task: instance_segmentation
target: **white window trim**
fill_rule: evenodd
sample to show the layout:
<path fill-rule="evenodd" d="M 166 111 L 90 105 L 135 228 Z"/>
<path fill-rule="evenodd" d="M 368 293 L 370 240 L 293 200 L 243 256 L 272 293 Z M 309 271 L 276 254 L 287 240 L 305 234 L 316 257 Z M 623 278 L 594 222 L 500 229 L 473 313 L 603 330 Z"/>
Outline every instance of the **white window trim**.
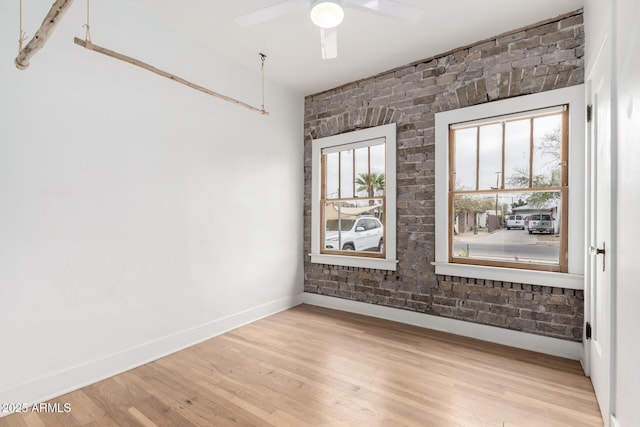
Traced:
<path fill-rule="evenodd" d="M 396 123 L 365 129 L 313 140 L 312 145 L 312 162 L 311 247 L 311 262 L 315 263 L 395 271 L 397 267 L 396 250 Z M 321 163 L 322 150 L 330 147 L 345 146 L 367 140 L 385 138 L 385 195 L 386 199 L 385 214 L 385 258 L 375 258 L 352 256 L 330 255 L 321 253 L 320 228 Z"/>
<path fill-rule="evenodd" d="M 585 213 L 585 119 L 584 84 L 571 87 L 482 104 L 435 114 L 435 122 L 436 224 L 436 243 L 435 270 L 437 274 L 556 287 L 575 289 L 584 289 Z M 467 122 L 554 106 L 569 103 L 569 195 L 568 206 L 570 219 L 568 226 L 568 273 L 547 272 L 543 271 L 452 263 L 449 262 L 448 220 L 449 216 L 448 205 L 449 145 L 449 124 Z"/>

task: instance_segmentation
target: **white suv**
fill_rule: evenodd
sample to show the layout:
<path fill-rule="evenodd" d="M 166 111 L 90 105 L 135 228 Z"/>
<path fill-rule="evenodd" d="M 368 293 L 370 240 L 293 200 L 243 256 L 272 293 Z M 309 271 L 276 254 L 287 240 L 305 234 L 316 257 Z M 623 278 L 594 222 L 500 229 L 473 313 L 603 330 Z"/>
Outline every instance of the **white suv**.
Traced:
<path fill-rule="evenodd" d="M 331 219 L 326 221 L 325 238 L 325 248 L 330 250 L 365 251 L 382 252 L 383 244 L 383 225 L 376 217 L 370 216 L 366 216 L 353 219 L 342 219 L 340 222 L 340 228 L 338 219 Z"/>

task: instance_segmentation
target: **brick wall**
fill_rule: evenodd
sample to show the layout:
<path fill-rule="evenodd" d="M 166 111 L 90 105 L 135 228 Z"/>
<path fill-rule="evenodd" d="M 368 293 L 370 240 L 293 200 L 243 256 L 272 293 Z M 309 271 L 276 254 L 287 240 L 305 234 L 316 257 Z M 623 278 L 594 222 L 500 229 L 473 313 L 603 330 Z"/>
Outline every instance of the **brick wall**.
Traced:
<path fill-rule="evenodd" d="M 559 18 L 512 32 L 322 93 L 305 98 L 305 291 L 393 307 L 577 341 L 582 339 L 583 309 L 583 292 L 568 289 L 436 275 L 431 264 L 435 258 L 435 178 L 434 173 L 435 113 L 507 98 L 581 84 L 584 79 L 584 38 L 582 10 Z M 313 264 L 307 255 L 310 251 L 311 188 L 311 137 L 317 138 L 393 122 L 397 123 L 397 244 L 398 270 L 394 272 Z"/>

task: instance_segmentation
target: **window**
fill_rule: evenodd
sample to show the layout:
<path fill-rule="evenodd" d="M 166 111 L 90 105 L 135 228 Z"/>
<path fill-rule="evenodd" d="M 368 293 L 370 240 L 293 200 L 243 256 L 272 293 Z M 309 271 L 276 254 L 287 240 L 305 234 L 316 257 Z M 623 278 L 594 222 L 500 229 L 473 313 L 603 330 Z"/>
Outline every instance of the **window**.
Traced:
<path fill-rule="evenodd" d="M 440 274 L 580 289 L 583 288 L 584 243 L 584 89 L 581 85 L 568 88 L 508 99 L 436 114 L 436 273 Z"/>
<path fill-rule="evenodd" d="M 322 185 L 321 190 L 321 214 L 323 223 L 321 240 L 325 243 L 321 248 L 321 253 L 359 252 L 361 256 L 384 257 L 385 187 L 385 138 L 380 138 L 344 146 L 330 147 L 321 150 Z"/>
<path fill-rule="evenodd" d="M 449 226 L 449 262 L 567 272 L 567 230 L 564 224 L 569 213 L 567 209 L 568 179 L 568 104 L 468 123 L 449 124 L 449 161 L 450 165 L 449 198 L 451 208 Z"/>
<path fill-rule="evenodd" d="M 396 131 L 395 123 L 315 140 L 312 144 L 312 250 L 311 256 L 312 262 L 380 269 L 395 270 L 396 265 L 395 254 L 396 250 L 395 235 L 396 224 L 395 215 L 395 153 Z"/>

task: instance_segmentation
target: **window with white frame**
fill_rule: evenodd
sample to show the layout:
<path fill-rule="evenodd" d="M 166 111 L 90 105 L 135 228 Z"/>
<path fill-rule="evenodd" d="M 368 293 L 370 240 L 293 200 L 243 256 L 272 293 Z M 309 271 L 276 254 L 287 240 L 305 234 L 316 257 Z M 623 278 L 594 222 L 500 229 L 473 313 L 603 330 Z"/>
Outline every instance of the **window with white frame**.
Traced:
<path fill-rule="evenodd" d="M 396 266 L 395 171 L 395 156 L 396 130 L 395 123 L 314 140 L 312 146 L 312 242 L 311 261 L 317 263 L 394 270 Z"/>
<path fill-rule="evenodd" d="M 436 273 L 451 275 L 582 289 L 584 254 L 584 94 L 582 85 L 569 88 L 495 102 L 436 114 Z"/>

